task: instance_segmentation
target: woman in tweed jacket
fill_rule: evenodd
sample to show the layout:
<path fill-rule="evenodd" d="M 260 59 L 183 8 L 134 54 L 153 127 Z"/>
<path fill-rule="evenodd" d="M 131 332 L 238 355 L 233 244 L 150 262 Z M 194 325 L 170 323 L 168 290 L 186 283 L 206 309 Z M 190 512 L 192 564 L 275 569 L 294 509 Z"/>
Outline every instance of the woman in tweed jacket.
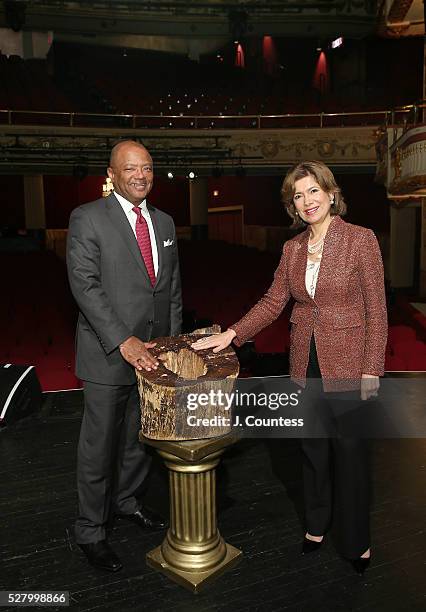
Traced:
<path fill-rule="evenodd" d="M 344 222 L 341 217 L 346 211 L 346 206 L 333 174 L 322 162 L 312 161 L 296 165 L 286 174 L 281 193 L 287 211 L 294 221 L 293 226 L 305 226 L 306 230 L 284 244 L 282 256 L 271 287 L 255 306 L 239 321 L 224 332 L 195 343 L 193 348 L 214 348 L 215 353 L 233 342 L 238 346 L 254 336 L 278 317 L 291 296 L 296 300 L 291 316 L 290 375 L 303 385 L 307 378 L 321 377 L 325 391 L 330 390 L 337 381 L 348 389 L 355 383 L 360 387 L 363 401 L 378 393 L 379 377 L 383 375 L 387 328 L 387 320 L 382 259 L 376 238 L 371 230 Z M 339 513 L 339 547 L 342 554 L 351 561 L 356 571 L 362 575 L 370 560 L 369 507 L 369 470 L 367 440 L 351 437 L 302 439 L 306 530 L 302 548 L 304 554 L 317 551 L 331 522 L 332 506 L 331 462 L 334 458 L 334 477 Z"/>

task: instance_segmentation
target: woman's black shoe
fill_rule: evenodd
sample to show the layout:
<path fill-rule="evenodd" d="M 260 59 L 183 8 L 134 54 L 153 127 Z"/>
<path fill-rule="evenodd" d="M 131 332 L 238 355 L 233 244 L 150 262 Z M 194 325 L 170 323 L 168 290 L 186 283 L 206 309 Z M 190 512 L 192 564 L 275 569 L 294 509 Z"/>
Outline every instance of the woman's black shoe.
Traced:
<path fill-rule="evenodd" d="M 358 575 L 362 576 L 367 568 L 369 567 L 370 563 L 370 557 L 366 558 L 360 557 L 360 558 L 353 560 L 351 560 L 351 564 L 355 571 Z"/>
<path fill-rule="evenodd" d="M 308 539 L 305 535 L 302 546 L 302 554 L 309 554 L 319 550 L 323 542 L 323 539 L 319 542 Z"/>

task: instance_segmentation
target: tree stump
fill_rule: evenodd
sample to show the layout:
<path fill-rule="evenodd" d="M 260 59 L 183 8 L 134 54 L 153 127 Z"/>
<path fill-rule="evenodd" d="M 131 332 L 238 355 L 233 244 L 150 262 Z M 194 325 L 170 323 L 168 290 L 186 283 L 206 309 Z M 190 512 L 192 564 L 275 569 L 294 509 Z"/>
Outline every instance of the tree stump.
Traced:
<path fill-rule="evenodd" d="M 195 351 L 190 345 L 201 336 L 196 333 L 155 339 L 156 346 L 149 351 L 161 362 L 156 371 L 136 371 L 140 396 L 142 433 L 145 437 L 157 440 L 192 440 L 222 436 L 230 432 L 232 428 L 232 416 L 229 401 L 233 392 L 236 378 L 239 372 L 239 364 L 234 350 L 230 347 L 216 354 L 210 349 Z"/>

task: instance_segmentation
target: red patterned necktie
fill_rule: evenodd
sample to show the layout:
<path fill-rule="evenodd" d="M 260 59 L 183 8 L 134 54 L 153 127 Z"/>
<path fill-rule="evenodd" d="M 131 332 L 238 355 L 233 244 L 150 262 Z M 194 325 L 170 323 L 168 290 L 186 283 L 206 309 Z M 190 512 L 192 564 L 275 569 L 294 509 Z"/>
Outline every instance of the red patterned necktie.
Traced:
<path fill-rule="evenodd" d="M 141 209 L 138 207 L 132 207 L 137 216 L 136 225 L 136 237 L 152 286 L 154 286 L 156 281 L 156 277 L 154 268 L 151 244 L 149 230 L 147 222 L 142 213 Z"/>

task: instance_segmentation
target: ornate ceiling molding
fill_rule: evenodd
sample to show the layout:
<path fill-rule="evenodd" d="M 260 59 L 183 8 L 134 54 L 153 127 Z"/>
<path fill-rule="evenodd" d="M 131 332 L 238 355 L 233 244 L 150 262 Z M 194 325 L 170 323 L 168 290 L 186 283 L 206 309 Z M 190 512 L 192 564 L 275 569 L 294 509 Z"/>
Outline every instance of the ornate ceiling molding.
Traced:
<path fill-rule="evenodd" d="M 252 132 L 243 135 L 239 132 L 231 136 L 228 142 L 231 149 L 236 156 L 246 160 L 246 165 L 267 165 L 273 163 L 291 164 L 306 159 L 319 159 L 331 164 L 376 164 L 376 154 L 375 150 L 377 127 L 371 127 L 347 128 L 336 128 L 277 130 L 272 133 L 264 130 L 257 135 Z"/>
<path fill-rule="evenodd" d="M 383 36 L 393 38 L 398 38 L 404 36 L 420 36 L 424 35 L 424 15 L 423 0 L 393 0 L 393 2 L 382 0 L 379 10 L 378 33 Z"/>
<path fill-rule="evenodd" d="M 413 3 L 413 0 L 395 0 L 392 4 L 387 17 L 389 22 L 400 22 L 404 20 L 410 8 Z"/>
<path fill-rule="evenodd" d="M 15 2 L 17 8 L 14 15 L 2 9 L 0 2 L 0 27 L 11 27 L 11 20 L 18 24 L 19 29 L 30 30 L 52 30 L 57 35 L 120 35 L 127 34 L 202 37 L 278 35 L 295 36 L 334 35 L 337 29 L 341 35 L 366 35 L 374 29 L 376 19 L 375 2 L 371 0 L 266 0 L 228 0 L 224 1 L 212 0 L 122 0 L 115 2 L 108 0 L 87 1 L 45 0 L 27 0 L 23 2 Z"/>
<path fill-rule="evenodd" d="M 405 196 L 424 196 L 426 184 L 426 125 L 410 128 L 404 132 L 401 128 L 389 128 L 378 142 L 378 171 L 376 175 L 378 179 L 383 179 L 387 186 L 390 197 Z"/>
<path fill-rule="evenodd" d="M 282 173 L 282 168 L 305 159 L 320 159 L 333 165 L 376 165 L 376 153 L 377 127 L 307 128 L 300 129 L 248 130 L 117 130 L 82 128 L 49 128 L 33 126 L 0 126 L 0 172 L 9 172 L 13 169 L 41 167 L 45 173 L 60 173 L 76 164 L 85 164 L 92 172 L 101 174 L 105 172 L 110 148 L 118 138 L 131 138 L 141 140 L 153 155 L 156 167 L 160 172 L 172 166 L 176 168 L 189 166 L 210 175 L 212 167 L 219 166 L 226 172 L 242 166 L 250 172 Z"/>

